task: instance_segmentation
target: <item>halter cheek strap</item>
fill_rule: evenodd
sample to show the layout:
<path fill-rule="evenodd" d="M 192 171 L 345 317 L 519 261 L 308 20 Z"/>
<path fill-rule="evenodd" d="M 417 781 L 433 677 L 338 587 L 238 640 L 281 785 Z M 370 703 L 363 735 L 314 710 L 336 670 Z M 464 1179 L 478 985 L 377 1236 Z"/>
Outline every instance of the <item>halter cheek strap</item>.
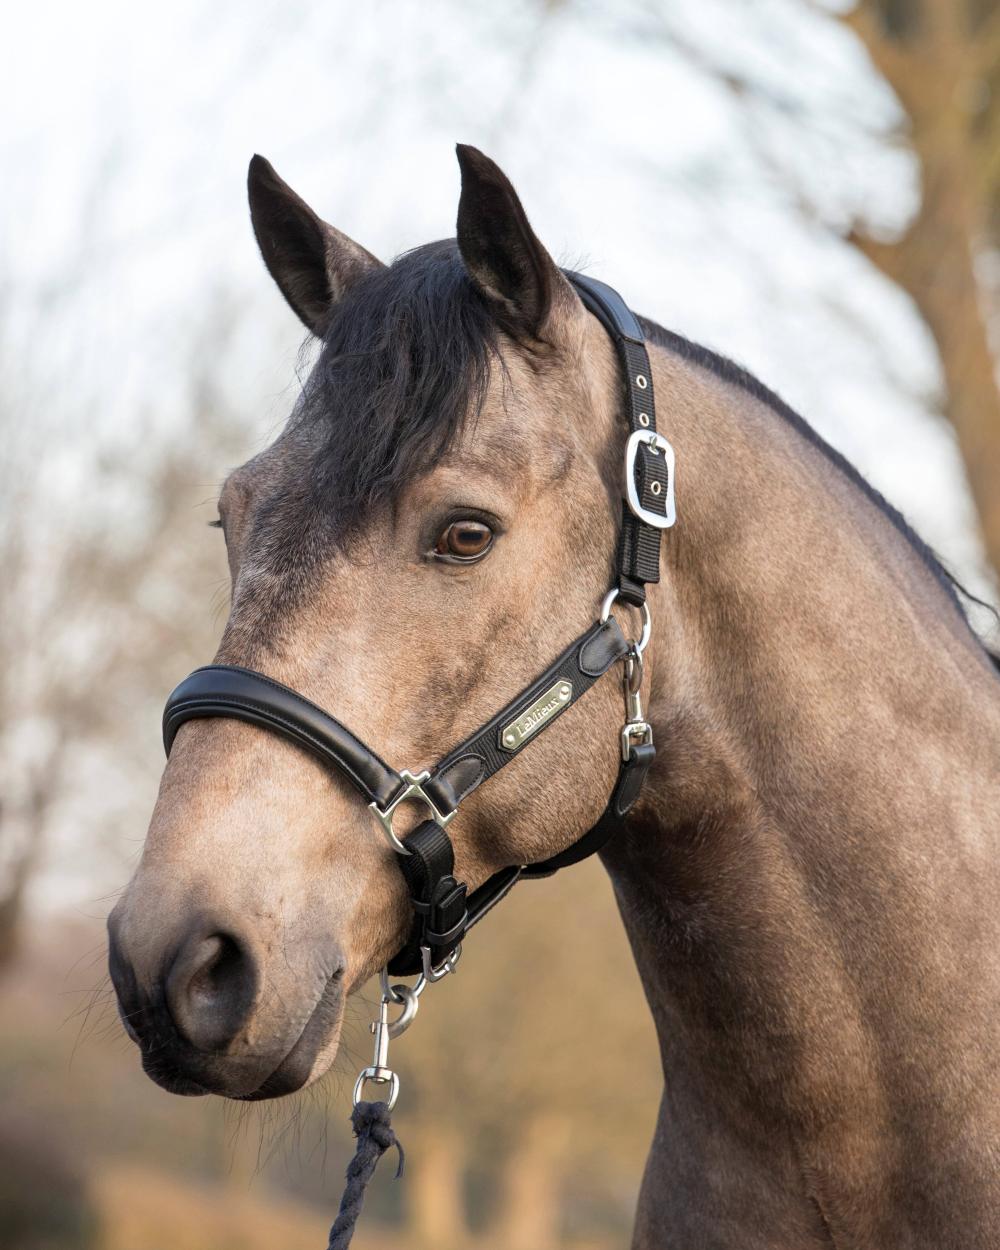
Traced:
<path fill-rule="evenodd" d="M 547 876 L 598 851 L 614 833 L 638 797 L 655 755 L 650 727 L 643 718 L 641 704 L 642 656 L 651 632 L 644 585 L 659 580 L 660 531 L 674 523 L 674 460 L 671 445 L 656 431 L 650 366 L 639 322 L 614 290 L 593 279 L 567 272 L 585 305 L 601 322 L 613 340 L 622 368 L 630 433 L 625 452 L 623 500 L 616 583 L 603 602 L 600 620 L 574 641 L 537 678 L 489 720 L 425 772 L 396 771 L 340 721 L 293 690 L 258 672 L 237 666 L 213 665 L 197 669 L 171 693 L 164 712 L 163 739 L 168 755 L 181 724 L 196 718 L 227 717 L 254 724 L 288 739 L 343 776 L 365 797 L 395 852 L 411 898 L 413 922 L 408 940 L 387 967 L 392 976 L 422 973 L 425 981 L 435 981 L 453 969 L 465 934 L 523 878 Z M 626 714 L 618 779 L 599 822 L 565 851 L 540 863 L 505 867 L 472 893 L 454 877 L 454 849 L 446 829 L 462 802 L 547 728 L 619 661 L 625 664 Z M 610 612 L 616 598 L 642 610 L 644 630 L 639 640 L 627 641 Z M 401 841 L 393 830 L 393 812 L 405 801 L 422 801 L 430 815 Z"/>
<path fill-rule="evenodd" d="M 622 515 L 617 558 L 617 588 L 621 599 L 637 607 L 645 603 L 645 584 L 660 582 L 660 531 L 673 525 L 676 518 L 674 494 L 674 452 L 668 441 L 657 433 L 651 369 L 642 329 L 637 319 L 616 291 L 598 280 L 577 273 L 566 272 L 583 303 L 604 327 L 616 349 L 624 381 L 625 397 L 624 409 L 630 432 L 625 457 Z"/>

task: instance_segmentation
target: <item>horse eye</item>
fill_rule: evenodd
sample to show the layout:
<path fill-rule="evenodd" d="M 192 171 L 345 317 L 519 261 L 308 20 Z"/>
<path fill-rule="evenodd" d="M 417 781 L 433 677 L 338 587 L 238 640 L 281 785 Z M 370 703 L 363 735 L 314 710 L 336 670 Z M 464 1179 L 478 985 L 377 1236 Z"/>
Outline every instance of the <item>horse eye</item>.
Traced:
<path fill-rule="evenodd" d="M 435 545 L 433 553 L 435 557 L 451 562 L 460 561 L 474 561 L 485 555 L 491 547 L 494 535 L 489 526 L 481 522 L 473 520 L 460 520 L 450 524 L 441 532 Z"/>

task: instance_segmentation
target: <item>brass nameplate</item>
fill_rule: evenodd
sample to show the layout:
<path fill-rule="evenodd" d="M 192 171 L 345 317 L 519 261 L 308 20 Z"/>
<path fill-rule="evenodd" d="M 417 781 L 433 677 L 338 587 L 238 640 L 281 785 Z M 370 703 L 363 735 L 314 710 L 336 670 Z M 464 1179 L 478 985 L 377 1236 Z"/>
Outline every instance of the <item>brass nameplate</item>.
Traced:
<path fill-rule="evenodd" d="M 509 752 L 515 752 L 529 739 L 569 705 L 572 695 L 572 683 L 565 679 L 561 679 L 545 692 L 519 716 L 503 728 L 500 735 L 501 748 Z"/>

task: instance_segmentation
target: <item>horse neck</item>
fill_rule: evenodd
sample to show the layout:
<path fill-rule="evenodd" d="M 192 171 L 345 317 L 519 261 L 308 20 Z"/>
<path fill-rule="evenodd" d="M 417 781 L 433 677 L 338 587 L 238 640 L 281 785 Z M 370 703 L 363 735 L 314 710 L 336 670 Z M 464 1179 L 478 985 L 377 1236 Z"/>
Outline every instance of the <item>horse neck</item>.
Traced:
<path fill-rule="evenodd" d="M 645 797 L 628 829 L 604 853 L 659 1032 L 670 1102 L 656 1147 L 669 1155 L 672 1125 L 681 1143 L 671 1168 L 724 1147 L 734 1175 L 753 1176 L 752 1204 L 761 1212 L 812 1176 L 807 1206 L 794 1215 L 808 1223 L 827 1202 L 853 1201 L 870 1181 L 897 1178 L 897 1195 L 908 1192 L 934 1139 L 965 1158 L 981 1148 L 974 1127 L 997 1106 L 993 1059 L 997 1039 L 1000 765 L 1000 684 L 956 608 L 911 542 L 830 458 L 769 406 L 660 350 L 653 365 L 657 396 L 670 396 L 671 411 L 659 420 L 677 449 L 678 525 L 665 538 L 662 583 L 654 589 L 649 705 L 659 755 Z M 896 1244 L 862 1203 L 839 1244 Z M 957 1183 L 953 1192 L 974 1208 L 979 1196 Z M 956 1125 L 969 1135 L 956 1146 Z"/>

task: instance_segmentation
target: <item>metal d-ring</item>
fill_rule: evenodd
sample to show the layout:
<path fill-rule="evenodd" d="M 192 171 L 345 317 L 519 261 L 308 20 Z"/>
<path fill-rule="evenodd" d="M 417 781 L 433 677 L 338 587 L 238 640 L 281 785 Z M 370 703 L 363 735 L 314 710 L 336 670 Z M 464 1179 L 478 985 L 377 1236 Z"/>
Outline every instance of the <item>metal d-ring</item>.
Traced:
<path fill-rule="evenodd" d="M 416 1000 L 430 984 L 435 984 L 446 976 L 455 972 L 462 953 L 461 943 L 435 968 L 430 961 L 430 948 L 421 945 L 422 970 L 411 987 L 403 983 L 390 984 L 387 969 L 383 967 L 379 974 L 382 997 L 397 1004 L 404 1003 L 411 996 Z"/>
<path fill-rule="evenodd" d="M 638 606 L 642 616 L 642 630 L 639 640 L 633 640 L 633 646 L 640 657 L 648 645 L 651 635 L 651 615 L 648 603 L 644 602 L 640 605 L 628 605 L 632 606 Z M 618 587 L 612 587 L 602 601 L 600 616 L 601 623 L 605 623 L 609 619 L 613 605 L 620 595 Z"/>
<path fill-rule="evenodd" d="M 426 770 L 414 775 L 409 769 L 403 769 L 399 774 L 405 784 L 400 793 L 383 809 L 375 802 L 370 803 L 369 807 L 379 820 L 390 846 L 399 854 L 408 856 L 412 853 L 394 832 L 392 821 L 394 812 L 399 805 L 408 800 L 415 799 L 424 803 L 431 813 L 431 818 L 443 830 L 454 816 L 455 811 L 445 814 L 441 814 L 422 786 L 430 777 L 430 772 Z"/>

